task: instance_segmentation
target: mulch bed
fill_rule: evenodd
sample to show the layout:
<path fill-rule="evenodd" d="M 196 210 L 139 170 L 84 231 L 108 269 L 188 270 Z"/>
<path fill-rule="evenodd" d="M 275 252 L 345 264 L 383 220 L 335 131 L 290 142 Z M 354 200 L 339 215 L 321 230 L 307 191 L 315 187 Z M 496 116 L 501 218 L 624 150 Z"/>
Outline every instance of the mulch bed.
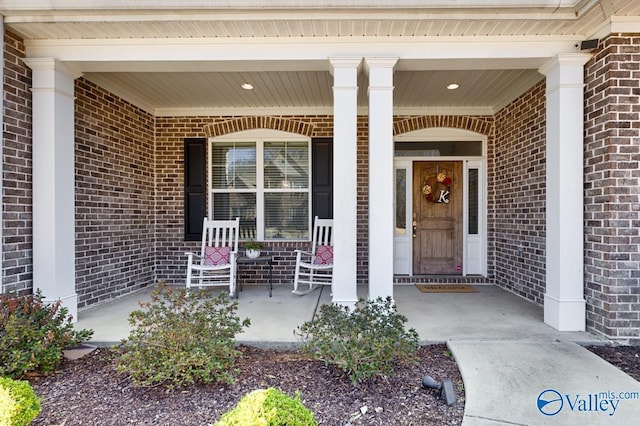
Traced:
<path fill-rule="evenodd" d="M 320 425 L 461 425 L 464 409 L 464 392 L 460 373 L 445 345 L 429 345 L 420 348 L 418 365 L 399 366 L 396 376 L 385 379 L 373 380 L 354 386 L 340 370 L 308 358 L 294 350 L 275 350 L 241 346 L 243 354 L 237 365 L 241 372 L 233 385 L 195 385 L 168 393 L 162 388 L 138 388 L 132 386 L 130 378 L 115 371 L 115 352 L 108 349 L 99 349 L 78 360 L 65 362 L 58 371 L 46 377 L 32 378 L 31 383 L 41 399 L 42 411 L 32 425 L 212 425 L 225 412 L 234 406 L 244 394 L 259 388 L 276 387 L 291 395 L 299 390 L 305 405 L 312 410 Z M 422 377 L 427 373 L 439 381 L 451 378 L 456 389 L 457 403 L 447 407 L 436 390 L 422 388 Z"/>
<path fill-rule="evenodd" d="M 609 362 L 635 379 L 635 380 L 640 381 L 640 346 L 589 346 L 587 349 Z"/>
<path fill-rule="evenodd" d="M 320 425 L 461 425 L 464 409 L 464 390 L 459 372 L 445 345 L 429 345 L 420 348 L 418 365 L 399 366 L 396 376 L 383 380 L 374 380 L 355 386 L 338 370 L 321 362 L 311 360 L 294 350 L 275 350 L 241 346 L 243 354 L 237 365 L 241 372 L 234 385 L 197 385 L 167 393 L 163 388 L 137 388 L 132 386 L 131 379 L 115 371 L 115 352 L 109 349 L 99 349 L 78 360 L 65 362 L 58 371 L 48 376 L 31 378 L 31 383 L 41 399 L 42 411 L 32 425 L 212 425 L 245 394 L 259 388 L 276 387 L 291 395 L 300 390 L 304 404 L 312 410 Z M 640 347 L 616 346 L 590 346 L 586 348 L 614 365 L 640 382 Z M 450 407 L 446 406 L 435 390 L 423 389 L 421 382 L 423 374 L 429 374 L 440 381 L 451 377 L 456 389 L 457 403 Z"/>

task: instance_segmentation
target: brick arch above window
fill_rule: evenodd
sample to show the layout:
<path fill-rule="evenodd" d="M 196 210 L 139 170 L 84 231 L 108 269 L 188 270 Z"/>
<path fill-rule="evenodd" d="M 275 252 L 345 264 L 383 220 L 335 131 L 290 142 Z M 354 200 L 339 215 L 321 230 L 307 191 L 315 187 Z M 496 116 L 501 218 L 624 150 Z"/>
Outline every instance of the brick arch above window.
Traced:
<path fill-rule="evenodd" d="M 248 116 L 227 120 L 222 122 L 209 124 L 203 127 L 204 132 L 207 137 L 216 137 L 241 131 L 257 129 L 264 129 L 277 130 L 301 135 L 311 137 L 314 131 L 314 124 L 288 118 L 268 116 Z"/>
<path fill-rule="evenodd" d="M 487 116 L 476 117 L 462 116 L 416 116 L 418 117 L 401 118 L 394 123 L 393 132 L 394 136 L 423 129 L 434 128 L 454 128 L 466 130 L 488 136 L 492 135 L 494 130 L 494 122 L 493 117 Z"/>

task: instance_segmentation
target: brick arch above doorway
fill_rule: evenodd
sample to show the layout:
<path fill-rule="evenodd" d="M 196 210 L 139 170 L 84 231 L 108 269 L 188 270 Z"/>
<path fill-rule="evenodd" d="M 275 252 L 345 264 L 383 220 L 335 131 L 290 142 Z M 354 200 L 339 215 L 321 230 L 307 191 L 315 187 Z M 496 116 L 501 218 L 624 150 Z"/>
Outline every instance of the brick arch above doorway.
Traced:
<path fill-rule="evenodd" d="M 405 118 L 399 118 L 394 122 L 393 131 L 394 136 L 418 130 L 433 128 L 454 128 L 467 130 L 484 135 L 489 136 L 494 132 L 494 121 L 493 117 L 487 116 L 472 117 L 468 116 L 447 116 L 421 116 Z"/>
<path fill-rule="evenodd" d="M 287 118 L 268 116 L 247 116 L 210 124 L 204 126 L 203 131 L 207 137 L 215 137 L 246 130 L 261 129 L 267 129 L 276 130 L 303 135 L 309 137 L 313 135 L 315 126 L 311 123 L 301 121 Z"/>

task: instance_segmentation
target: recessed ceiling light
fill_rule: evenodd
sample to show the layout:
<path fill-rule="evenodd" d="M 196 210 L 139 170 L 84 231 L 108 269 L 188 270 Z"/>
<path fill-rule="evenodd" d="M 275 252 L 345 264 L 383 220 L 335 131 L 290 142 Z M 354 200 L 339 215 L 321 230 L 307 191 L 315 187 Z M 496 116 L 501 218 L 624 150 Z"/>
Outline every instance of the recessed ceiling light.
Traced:
<path fill-rule="evenodd" d="M 448 90 L 454 90 L 458 88 L 459 88 L 459 84 L 455 83 L 451 83 L 446 86 Z"/>
<path fill-rule="evenodd" d="M 248 83 L 244 83 L 240 86 L 244 89 L 247 90 L 251 90 L 255 87 L 252 84 Z"/>

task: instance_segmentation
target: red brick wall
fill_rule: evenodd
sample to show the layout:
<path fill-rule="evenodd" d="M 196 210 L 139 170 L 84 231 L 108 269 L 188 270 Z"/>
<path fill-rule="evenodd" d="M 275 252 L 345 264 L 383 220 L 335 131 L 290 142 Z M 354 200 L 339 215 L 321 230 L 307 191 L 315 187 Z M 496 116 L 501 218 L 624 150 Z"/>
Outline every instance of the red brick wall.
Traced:
<path fill-rule="evenodd" d="M 76 288 L 79 298 L 79 308 L 86 307 L 154 283 L 155 243 L 155 224 L 157 212 L 154 200 L 154 165 L 155 161 L 154 144 L 154 117 L 81 78 L 75 83 L 75 132 L 76 273 Z"/>
<path fill-rule="evenodd" d="M 3 134 L 2 217 L 2 292 L 18 291 L 32 288 L 32 120 L 31 71 L 20 60 L 25 57 L 25 48 L 22 41 L 9 32 L 5 32 L 4 39 L 3 87 L 4 93 L 2 114 L 4 122 Z"/>
<path fill-rule="evenodd" d="M 492 206 L 494 218 L 490 233 L 491 239 L 495 245 L 495 283 L 542 306 L 545 288 L 545 203 L 546 185 L 545 150 L 546 130 L 545 85 L 544 80 L 495 115 L 495 143 L 489 151 L 489 157 L 493 164 L 489 163 L 489 180 L 492 184 L 488 206 Z"/>
<path fill-rule="evenodd" d="M 357 198 L 357 256 L 356 260 L 357 264 L 357 285 L 368 285 L 368 260 L 369 232 L 368 199 L 369 186 L 368 181 L 369 177 L 368 156 L 368 117 L 364 116 L 358 116 L 357 123 L 357 170 L 356 174 L 357 184 L 356 194 Z"/>
<path fill-rule="evenodd" d="M 199 251 L 199 242 L 184 241 L 183 192 L 184 161 L 183 154 L 183 140 L 187 137 L 219 136 L 228 133 L 255 128 L 267 128 L 286 131 L 298 131 L 311 137 L 332 137 L 332 117 L 318 116 L 283 116 L 277 117 L 160 117 L 156 119 L 156 196 L 157 222 L 156 238 L 158 250 L 156 257 L 157 277 L 171 284 L 183 284 L 186 274 L 186 251 Z M 304 243 L 269 243 L 263 250 L 264 254 L 274 255 L 273 285 L 292 285 L 295 262 L 294 249 L 307 248 Z M 259 267 L 254 268 L 248 265 L 243 265 L 240 278 L 245 284 L 266 283 L 267 274 L 259 271 Z"/>
<path fill-rule="evenodd" d="M 255 128 L 267 128 L 286 131 L 296 131 L 312 137 L 332 137 L 332 116 L 284 116 L 280 117 L 157 117 L 156 133 L 157 171 L 157 240 L 158 244 L 157 261 L 157 277 L 175 284 L 184 282 L 186 271 L 186 260 L 185 251 L 198 251 L 199 242 L 185 242 L 183 236 L 184 231 L 183 216 L 183 138 L 188 137 L 217 136 L 233 132 Z M 357 253 L 357 284 L 367 284 L 368 270 L 368 117 L 359 115 L 357 125 L 357 183 L 357 230 L 358 234 Z M 398 134 L 431 127 L 450 127 L 466 129 L 490 136 L 493 132 L 493 119 L 489 117 L 474 117 L 452 116 L 422 117 L 397 117 L 394 132 Z M 275 257 L 274 284 L 292 285 L 295 260 L 293 250 L 303 247 L 301 243 L 271 243 L 262 251 Z M 250 270 L 250 283 L 264 283 L 266 275 L 257 275 Z M 429 278 L 420 280 L 426 282 L 434 280 Z M 474 282 L 485 281 L 472 278 Z"/>
<path fill-rule="evenodd" d="M 590 329 L 613 338 L 640 342 L 640 34 L 614 34 L 600 42 L 599 49 L 592 60 L 585 66 L 585 239 L 585 277 L 587 308 L 587 324 Z"/>

